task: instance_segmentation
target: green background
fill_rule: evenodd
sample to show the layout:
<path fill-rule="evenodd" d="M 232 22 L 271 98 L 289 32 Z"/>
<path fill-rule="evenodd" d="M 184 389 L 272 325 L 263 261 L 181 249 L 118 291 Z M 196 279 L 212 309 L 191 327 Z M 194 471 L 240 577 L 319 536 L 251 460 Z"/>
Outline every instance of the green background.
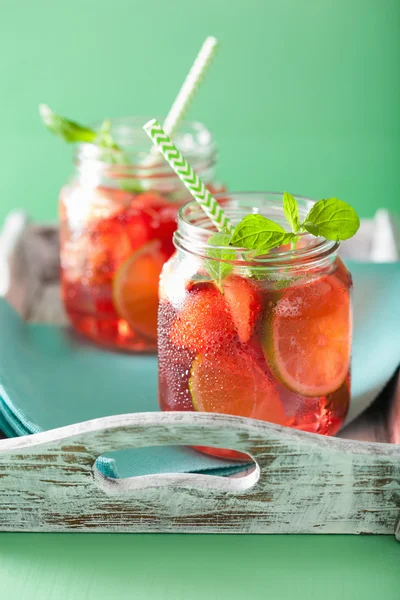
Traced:
<path fill-rule="evenodd" d="M 215 134 L 220 150 L 220 176 L 234 190 L 285 190 L 317 198 L 334 195 L 353 204 L 365 216 L 371 215 L 378 205 L 399 208 L 400 106 L 400 0 L 69 0 L 61 3 L 53 0 L 0 0 L 0 49 L 1 107 L 0 181 L 2 217 L 11 207 L 22 206 L 36 218 L 56 217 L 58 189 L 71 172 L 71 148 L 63 145 L 42 128 L 37 112 L 38 102 L 45 102 L 61 113 L 85 122 L 125 114 L 150 115 L 166 113 L 205 36 L 213 34 L 221 41 L 220 51 L 188 116 L 205 122 Z"/>
<path fill-rule="evenodd" d="M 37 112 L 38 102 L 46 102 L 59 112 L 85 122 L 125 114 L 165 114 L 205 36 L 214 35 L 222 42 L 219 54 L 188 116 L 204 121 L 215 134 L 220 150 L 219 174 L 232 190 L 286 189 L 316 198 L 335 195 L 353 204 L 363 216 L 371 216 L 379 205 L 399 211 L 400 105 L 400 2 L 396 0 L 116 0 L 18 1 L 0 0 L 0 76 L 1 80 L 0 219 L 13 207 L 24 207 L 36 220 L 56 217 L 58 189 L 71 172 L 71 150 L 42 129 Z M 129 535 L 125 536 L 0 534 L 0 590 L 6 598 L 58 599 L 102 598 L 169 599 L 231 598 L 308 599 L 398 598 L 400 585 L 400 547 L 392 537 L 215 536 Z"/>

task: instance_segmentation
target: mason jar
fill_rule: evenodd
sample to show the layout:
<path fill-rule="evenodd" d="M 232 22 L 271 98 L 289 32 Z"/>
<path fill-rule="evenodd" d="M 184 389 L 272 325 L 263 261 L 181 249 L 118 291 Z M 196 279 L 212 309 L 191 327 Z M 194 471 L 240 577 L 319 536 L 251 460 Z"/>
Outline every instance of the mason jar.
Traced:
<path fill-rule="evenodd" d="M 79 145 L 75 155 L 75 172 L 70 181 L 61 189 L 60 202 L 61 288 L 65 309 L 73 327 L 80 333 L 105 346 L 133 351 L 152 351 L 156 349 L 158 291 L 159 274 L 164 263 L 174 252 L 172 237 L 176 227 L 176 214 L 179 207 L 188 200 L 188 192 L 160 154 L 150 155 L 151 143 L 142 127 L 148 118 L 131 117 L 112 120 L 111 134 L 121 150 L 117 152 L 86 143 Z M 215 182 L 216 147 L 212 136 L 202 123 L 188 122 L 183 125 L 174 140 L 212 192 L 221 189 Z"/>
<path fill-rule="evenodd" d="M 195 201 L 180 208 L 178 215 L 178 228 L 174 235 L 176 252 L 164 266 L 161 274 L 158 341 L 159 365 L 159 402 L 162 410 L 214 412 L 253 418 L 324 435 L 334 435 L 344 422 L 350 399 L 350 362 L 352 333 L 351 276 L 338 255 L 339 243 L 303 233 L 295 243 L 272 250 L 268 254 L 253 258 L 245 248 L 216 248 L 207 243 L 215 228 Z M 224 209 L 234 226 L 248 213 L 259 213 L 288 228 L 283 212 L 282 193 L 238 193 L 225 196 Z M 212 454 L 236 459 L 243 458 L 235 451 L 201 448 Z M 297 197 L 302 220 L 314 204 L 311 200 Z"/>

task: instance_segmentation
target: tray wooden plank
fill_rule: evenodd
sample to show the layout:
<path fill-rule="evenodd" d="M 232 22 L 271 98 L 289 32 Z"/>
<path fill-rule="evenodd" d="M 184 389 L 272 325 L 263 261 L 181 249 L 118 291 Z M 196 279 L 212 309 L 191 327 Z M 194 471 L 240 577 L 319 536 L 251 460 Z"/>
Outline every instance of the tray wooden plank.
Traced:
<path fill-rule="evenodd" d="M 366 533 L 393 534 L 400 514 L 400 447 L 396 445 L 360 443 L 301 432 L 254 420 L 224 415 L 181 413 L 143 413 L 100 419 L 25 437 L 0 441 L 0 531 L 148 531 L 264 533 Z M 228 447 L 250 454 L 254 459 L 257 467 L 241 477 L 225 478 L 194 474 L 151 475 L 117 480 L 104 477 L 96 470 L 95 461 L 100 454 L 129 447 L 178 443 Z"/>

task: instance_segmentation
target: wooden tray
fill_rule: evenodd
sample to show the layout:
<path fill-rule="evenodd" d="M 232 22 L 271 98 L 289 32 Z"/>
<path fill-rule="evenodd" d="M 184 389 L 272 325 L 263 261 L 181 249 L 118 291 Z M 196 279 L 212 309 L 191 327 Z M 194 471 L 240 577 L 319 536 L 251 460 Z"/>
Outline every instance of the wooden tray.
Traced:
<path fill-rule="evenodd" d="M 0 440 L 0 531 L 51 531 L 293 533 L 395 534 L 400 541 L 400 444 L 400 401 L 400 385 L 394 378 L 373 406 L 341 433 L 339 438 L 327 438 L 249 419 L 215 414 L 185 413 L 142 413 L 103 418 L 21 438 Z M 29 225 L 23 215 L 16 214 L 8 224 L 7 234 L 1 238 L 0 251 L 6 259 L 0 264 L 0 289 L 25 320 L 60 324 L 66 322 L 58 296 L 57 232 L 54 227 Z M 165 444 L 207 445 L 237 449 L 252 456 L 256 464 L 245 472 L 231 477 L 217 477 L 195 474 L 169 474 L 113 479 L 102 476 L 95 466 L 96 458 L 105 453 L 126 448 Z"/>

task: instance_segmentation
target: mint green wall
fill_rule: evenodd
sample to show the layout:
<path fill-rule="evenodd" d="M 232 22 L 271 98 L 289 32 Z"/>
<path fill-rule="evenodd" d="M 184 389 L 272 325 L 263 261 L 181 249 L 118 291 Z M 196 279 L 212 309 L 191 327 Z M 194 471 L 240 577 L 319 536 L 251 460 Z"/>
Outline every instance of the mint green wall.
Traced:
<path fill-rule="evenodd" d="M 354 205 L 364 215 L 371 215 L 377 206 L 400 207 L 399 193 L 400 173 L 400 0 L 71 0 L 61 3 L 50 0 L 23 1 L 1 0 L 0 39 L 1 114 L 0 175 L 0 218 L 12 207 L 25 207 L 36 219 L 55 217 L 58 188 L 70 171 L 71 152 L 42 128 L 37 113 L 37 103 L 45 101 L 60 112 L 84 121 L 132 113 L 150 115 L 166 112 L 203 39 L 210 33 L 220 38 L 221 50 L 190 112 L 191 117 L 205 121 L 214 132 L 220 147 L 220 175 L 232 189 L 286 189 L 315 197 L 338 196 Z"/>

